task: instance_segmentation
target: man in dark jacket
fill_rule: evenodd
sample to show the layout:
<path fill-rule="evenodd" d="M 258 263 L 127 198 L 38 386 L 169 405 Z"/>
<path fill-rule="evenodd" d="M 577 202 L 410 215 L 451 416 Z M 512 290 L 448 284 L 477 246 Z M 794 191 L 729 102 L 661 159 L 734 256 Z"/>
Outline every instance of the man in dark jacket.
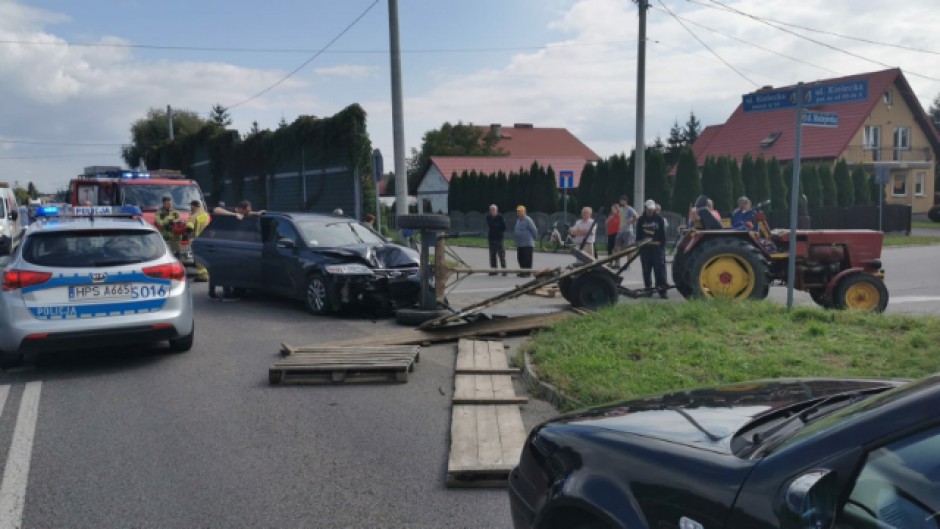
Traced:
<path fill-rule="evenodd" d="M 497 257 L 502 268 L 506 270 L 506 262 L 504 242 L 504 235 L 507 228 L 505 221 L 502 215 L 498 213 L 498 207 L 494 204 L 489 206 L 489 212 L 486 219 L 488 230 L 489 256 L 490 268 L 497 269 Z M 496 272 L 492 272 L 488 275 L 496 275 Z"/>
<path fill-rule="evenodd" d="M 665 265 L 664 252 L 666 240 L 664 219 L 656 213 L 656 203 L 652 200 L 647 200 L 644 206 L 644 212 L 637 222 L 637 243 L 652 239 L 653 244 L 647 244 L 640 249 L 640 255 L 644 284 L 647 291 L 652 288 L 651 272 L 655 272 L 656 287 L 661 298 L 667 299 L 666 269 Z"/>

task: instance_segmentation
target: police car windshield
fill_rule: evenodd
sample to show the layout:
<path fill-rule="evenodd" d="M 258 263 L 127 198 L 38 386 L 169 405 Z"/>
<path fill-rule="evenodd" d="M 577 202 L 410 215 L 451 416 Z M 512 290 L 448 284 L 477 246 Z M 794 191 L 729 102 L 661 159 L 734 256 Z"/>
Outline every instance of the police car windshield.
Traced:
<path fill-rule="evenodd" d="M 89 230 L 85 231 L 64 231 L 35 234 L 24 241 L 22 256 L 25 261 L 40 266 L 71 268 L 114 266 L 150 261 L 162 257 L 166 251 L 165 244 L 159 234 L 151 231 L 133 230 Z"/>
<path fill-rule="evenodd" d="M 123 187 L 124 198 L 123 202 L 127 205 L 135 205 L 141 208 L 161 208 L 163 196 L 172 196 L 174 208 L 188 211 L 190 202 L 194 200 L 203 201 L 197 187 L 192 185 L 132 184 Z"/>

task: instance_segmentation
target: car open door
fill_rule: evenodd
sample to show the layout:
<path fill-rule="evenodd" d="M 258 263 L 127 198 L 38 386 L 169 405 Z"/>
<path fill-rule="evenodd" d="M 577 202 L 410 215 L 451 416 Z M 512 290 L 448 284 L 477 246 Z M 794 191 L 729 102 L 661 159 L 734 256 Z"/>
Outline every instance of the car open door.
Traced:
<path fill-rule="evenodd" d="M 197 260 L 208 269 L 211 283 L 216 286 L 237 288 L 262 289 L 262 244 L 259 216 L 249 216 L 242 219 L 232 216 L 216 215 L 198 238 L 193 241 L 192 246 Z"/>

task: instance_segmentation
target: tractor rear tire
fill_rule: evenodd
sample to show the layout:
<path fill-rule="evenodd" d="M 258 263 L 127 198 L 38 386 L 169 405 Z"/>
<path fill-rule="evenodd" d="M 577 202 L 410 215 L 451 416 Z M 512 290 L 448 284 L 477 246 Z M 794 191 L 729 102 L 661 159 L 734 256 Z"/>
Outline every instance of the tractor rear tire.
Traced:
<path fill-rule="evenodd" d="M 612 278 L 606 272 L 588 272 L 575 279 L 571 289 L 571 296 L 576 302 L 572 302 L 572 306 L 586 308 L 590 310 L 596 310 L 607 306 L 616 304 L 618 300 L 617 286 Z"/>
<path fill-rule="evenodd" d="M 883 312 L 887 307 L 889 295 L 883 281 L 879 278 L 873 275 L 865 273 L 855 273 L 840 280 L 833 292 L 833 305 L 840 309 L 851 309 L 878 312 Z"/>
<path fill-rule="evenodd" d="M 672 268 L 672 273 L 673 281 L 678 292 L 686 298 L 689 298 L 692 294 L 692 290 L 687 277 L 687 268 L 689 263 L 688 254 L 678 250 L 673 259 Z"/>
<path fill-rule="evenodd" d="M 768 296 L 770 281 L 770 266 L 766 258 L 755 246 L 745 239 L 731 236 L 719 236 L 702 240 L 689 256 L 688 274 L 685 279 L 693 297 L 728 299 L 738 301 L 748 299 L 764 299 Z"/>

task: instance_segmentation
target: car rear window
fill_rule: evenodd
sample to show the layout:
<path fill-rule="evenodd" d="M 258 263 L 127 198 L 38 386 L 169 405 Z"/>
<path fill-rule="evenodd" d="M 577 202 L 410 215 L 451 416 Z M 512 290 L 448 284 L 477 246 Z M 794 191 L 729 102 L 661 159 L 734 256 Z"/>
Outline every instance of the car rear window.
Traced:
<path fill-rule="evenodd" d="M 40 266 L 71 268 L 113 266 L 151 261 L 162 257 L 166 252 L 166 247 L 160 235 L 154 231 L 131 230 L 89 230 L 85 231 L 64 231 L 35 234 L 24 241 L 22 256 L 25 261 Z"/>
<path fill-rule="evenodd" d="M 208 227 L 201 233 L 200 238 L 215 239 L 222 239 L 245 242 L 256 242 L 260 243 L 262 240 L 260 217 L 254 215 L 245 217 L 241 219 L 232 216 L 214 215 Z"/>

